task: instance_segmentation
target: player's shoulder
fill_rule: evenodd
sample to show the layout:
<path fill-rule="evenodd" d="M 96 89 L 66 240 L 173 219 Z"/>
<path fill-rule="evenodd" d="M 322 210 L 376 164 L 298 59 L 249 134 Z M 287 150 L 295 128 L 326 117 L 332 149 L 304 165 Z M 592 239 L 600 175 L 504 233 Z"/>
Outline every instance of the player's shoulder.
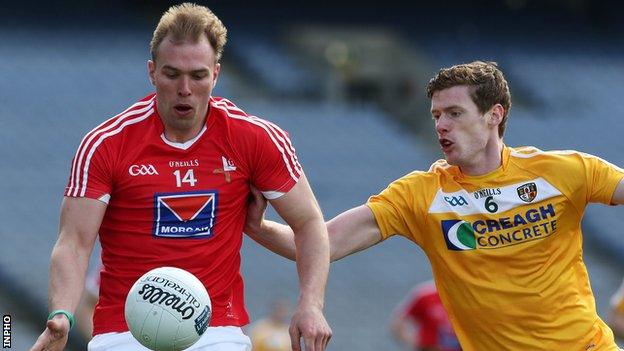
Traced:
<path fill-rule="evenodd" d="M 143 122 L 149 121 L 149 117 L 154 115 L 156 108 L 155 94 L 150 94 L 131 105 L 121 112 L 109 118 L 91 130 L 87 135 L 92 134 L 107 136 L 111 136 L 119 134 L 130 129 L 135 128 Z"/>
<path fill-rule="evenodd" d="M 218 118 L 224 121 L 228 128 L 234 129 L 238 132 L 258 133 L 265 134 L 277 130 L 282 131 L 274 123 L 254 115 L 248 113 L 226 98 L 214 96 L 210 98 L 210 106 L 216 110 Z"/>
<path fill-rule="evenodd" d="M 427 172 L 422 172 L 431 176 L 435 176 L 441 174 L 447 173 L 454 167 L 448 163 L 445 159 L 440 159 L 432 163 Z"/>
<path fill-rule="evenodd" d="M 438 165 L 438 163 L 444 160 L 440 160 L 433 164 L 430 169 L 426 171 L 418 170 L 414 170 L 395 180 L 392 184 L 394 186 L 406 187 L 410 188 L 414 187 L 420 189 L 419 192 L 423 189 L 430 189 L 437 188 L 441 181 L 441 171 L 446 169 L 442 164 Z"/>
<path fill-rule="evenodd" d="M 579 151 L 573 150 L 542 150 L 536 147 L 532 146 L 522 146 L 520 147 L 509 147 L 510 151 L 510 157 L 515 159 L 538 160 L 559 160 L 568 158 L 592 156 L 585 153 Z"/>
<path fill-rule="evenodd" d="M 515 163 L 520 164 L 530 164 L 534 167 L 536 166 L 567 167 L 576 167 L 582 164 L 584 160 L 593 160 L 597 161 L 601 160 L 599 157 L 583 152 L 575 150 L 542 150 L 533 146 L 524 146 L 518 147 L 510 148 L 510 160 Z"/>
<path fill-rule="evenodd" d="M 86 133 L 81 142 L 81 147 L 90 147 L 113 141 L 134 130 L 138 130 L 142 126 L 150 121 L 150 117 L 155 116 L 156 107 L 155 94 L 152 93 L 134 103 L 121 112 L 107 119 Z"/>

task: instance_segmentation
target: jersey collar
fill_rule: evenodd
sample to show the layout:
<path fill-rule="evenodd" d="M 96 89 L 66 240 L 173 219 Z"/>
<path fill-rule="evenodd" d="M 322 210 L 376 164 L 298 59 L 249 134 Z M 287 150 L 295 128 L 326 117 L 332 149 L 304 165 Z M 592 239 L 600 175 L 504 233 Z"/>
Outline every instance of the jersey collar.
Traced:
<path fill-rule="evenodd" d="M 211 96 L 209 101 L 205 124 L 200 131 L 194 138 L 183 143 L 173 142 L 169 140 L 165 137 L 164 130 L 164 125 L 158 111 L 157 106 L 157 94 L 154 99 L 155 121 L 157 126 L 157 130 L 160 135 L 161 139 L 168 145 L 177 149 L 186 150 L 190 148 L 196 141 L 200 139 L 202 135 L 206 132 L 214 122 L 215 117 L 213 117 L 215 108 L 212 107 L 214 100 L 212 96 Z"/>
<path fill-rule="evenodd" d="M 173 142 L 168 140 L 165 136 L 164 132 L 161 133 L 161 139 L 168 145 L 172 147 L 184 150 L 186 150 L 192 146 L 204 133 L 207 129 L 206 125 L 204 125 L 201 130 L 196 137 L 183 143 Z"/>
<path fill-rule="evenodd" d="M 507 168 L 509 162 L 511 151 L 504 143 L 501 156 L 501 165 L 496 169 L 488 173 L 482 175 L 474 176 L 470 176 L 462 173 L 458 166 L 453 166 L 450 170 L 453 174 L 454 178 L 457 178 L 469 180 L 476 180 L 481 181 L 485 180 L 494 179 L 502 176 L 505 172 Z"/>

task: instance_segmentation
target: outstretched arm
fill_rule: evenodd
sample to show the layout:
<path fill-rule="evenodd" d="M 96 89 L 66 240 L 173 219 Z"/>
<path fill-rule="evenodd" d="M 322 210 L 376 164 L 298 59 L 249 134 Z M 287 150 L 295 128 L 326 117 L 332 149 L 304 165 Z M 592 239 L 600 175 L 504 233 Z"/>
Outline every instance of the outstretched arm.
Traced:
<path fill-rule="evenodd" d="M 296 249 L 293 230 L 289 227 L 290 226 L 267 220 L 264 217 L 268 202 L 264 197 L 260 191 L 251 185 L 251 193 L 252 197 L 248 209 L 244 233 L 258 243 L 271 251 L 295 262 L 296 256 Z M 283 196 L 290 196 L 288 194 Z"/>
<path fill-rule="evenodd" d="M 324 351 L 331 336 L 331 330 L 323 315 L 325 289 L 329 268 L 329 243 L 326 228 L 320 208 L 304 175 L 288 193 L 270 202 L 276 211 L 289 225 L 293 230 L 296 262 L 299 278 L 300 292 L 298 304 L 291 322 L 290 331 L 292 350 L 300 350 L 300 338 L 303 338 L 306 351 Z"/>
<path fill-rule="evenodd" d="M 612 197 L 612 199 L 611 203 L 613 204 L 617 204 L 619 205 L 624 204 L 624 179 L 622 179 L 617 186 L 615 191 Z"/>
<path fill-rule="evenodd" d="M 97 200 L 85 198 L 75 198 L 65 197 L 62 204 L 61 211 L 59 237 L 53 249 L 51 257 L 49 283 L 49 307 L 51 311 L 61 309 L 73 313 L 79 303 L 84 286 L 85 276 L 90 255 L 107 205 Z M 58 314 L 46 323 L 46 328 L 31 349 L 31 351 L 48 350 L 63 350 L 67 340 L 68 333 L 70 328 L 69 321 L 65 315 Z"/>
<path fill-rule="evenodd" d="M 381 239 L 381 234 L 371 210 L 365 205 L 361 205 L 340 214 L 327 223 L 330 246 L 330 258 L 332 262 L 354 253 L 365 249 L 378 243 Z M 257 242 L 273 252 L 291 260 L 295 260 L 295 246 L 294 233 L 289 226 L 264 219 L 264 214 L 267 202 L 259 191 L 252 188 L 253 199 L 248 210 L 245 233 Z"/>

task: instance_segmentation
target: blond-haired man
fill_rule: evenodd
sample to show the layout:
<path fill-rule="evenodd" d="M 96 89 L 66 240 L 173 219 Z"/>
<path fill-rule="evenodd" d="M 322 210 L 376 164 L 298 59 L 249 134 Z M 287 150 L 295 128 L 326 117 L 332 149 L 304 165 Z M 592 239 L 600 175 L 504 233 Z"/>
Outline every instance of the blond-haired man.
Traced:
<path fill-rule="evenodd" d="M 597 314 L 586 268 L 582 259 L 581 220 L 587 203 L 624 204 L 624 171 L 594 156 L 574 151 L 547 152 L 533 147 L 510 148 L 503 143 L 503 136 L 512 98 L 506 81 L 496 64 L 477 61 L 442 69 L 426 86 L 436 133 L 445 159 L 435 162 L 428 171 L 415 171 L 395 181 L 379 194 L 371 197 L 366 204 L 346 211 L 328 222 L 331 259 L 336 260 L 374 245 L 394 235 L 401 235 L 419 245 L 429 258 L 440 297 L 463 349 L 467 351 L 503 350 L 561 350 L 610 351 L 617 350 L 612 332 Z M 267 247 L 287 257 L 294 258 L 294 247 L 290 227 L 262 220 L 262 201 L 257 197 L 257 205 L 250 208 L 246 232 L 254 236 Z"/>
<path fill-rule="evenodd" d="M 61 210 L 60 234 L 51 256 L 48 323 L 32 350 L 60 350 L 64 348 L 84 283 L 87 262 L 98 234 L 102 247 L 101 289 L 94 317 L 94 337 L 89 344 L 89 350 L 139 350 L 143 348 L 128 331 L 123 312 L 126 294 L 135 280 L 149 270 L 161 266 L 174 266 L 188 270 L 203 282 L 211 296 L 213 310 L 209 328 L 190 350 L 250 351 L 250 341 L 241 329 L 249 320 L 244 304 L 243 280 L 240 271 L 240 249 L 251 183 L 259 189 L 296 233 L 300 296 L 290 327 L 292 348 L 299 351 L 302 338 L 306 350 L 320 351 L 325 349 L 332 333 L 322 313 L 329 262 L 328 238 L 322 215 L 286 133 L 274 124 L 246 113 L 228 100 L 211 96 L 220 71 L 220 60 L 226 40 L 226 28 L 208 8 L 188 3 L 171 7 L 163 16 L 154 33 L 151 45 L 152 58 L 148 63 L 149 77 L 156 90 L 121 113 L 99 125 L 84 137 L 75 155 Z"/>

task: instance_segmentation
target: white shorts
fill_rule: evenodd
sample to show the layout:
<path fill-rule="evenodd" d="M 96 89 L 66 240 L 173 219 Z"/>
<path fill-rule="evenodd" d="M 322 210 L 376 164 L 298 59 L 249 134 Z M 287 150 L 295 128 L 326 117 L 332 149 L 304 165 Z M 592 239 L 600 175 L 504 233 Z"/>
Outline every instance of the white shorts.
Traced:
<path fill-rule="evenodd" d="M 186 350 L 191 351 L 251 351 L 251 342 L 248 336 L 243 333 L 241 327 L 227 326 L 222 327 L 209 327 L 196 343 Z M 106 351 L 110 350 L 121 351 L 148 351 L 150 350 L 143 346 L 128 332 L 98 334 L 88 343 L 88 351 Z"/>

